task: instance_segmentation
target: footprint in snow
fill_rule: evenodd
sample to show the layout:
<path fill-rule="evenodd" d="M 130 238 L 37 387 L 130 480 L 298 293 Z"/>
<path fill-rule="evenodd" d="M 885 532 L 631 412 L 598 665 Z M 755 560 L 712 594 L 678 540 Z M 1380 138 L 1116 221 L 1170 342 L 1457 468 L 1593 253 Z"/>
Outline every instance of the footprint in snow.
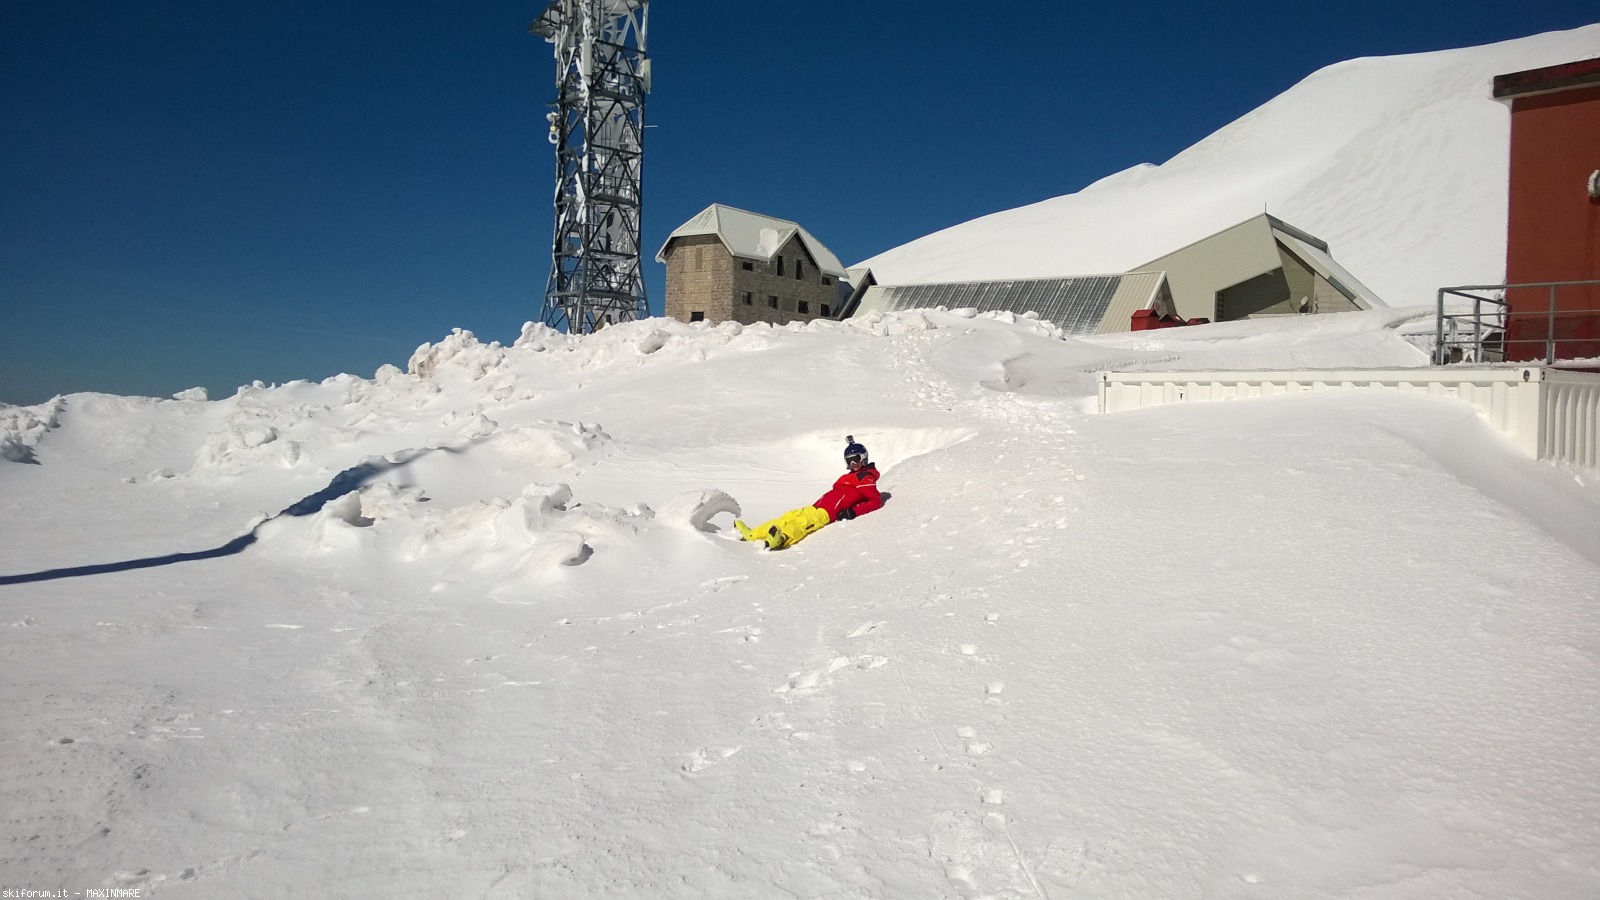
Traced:
<path fill-rule="evenodd" d="M 735 634 L 740 635 L 740 639 L 745 642 L 755 643 L 760 641 L 763 630 L 762 628 L 747 625 L 724 629 L 717 631 L 716 634 Z"/>
<path fill-rule="evenodd" d="M 879 622 L 869 621 L 858 626 L 847 635 L 850 639 L 865 636 L 876 631 L 887 623 L 885 622 Z"/>
<path fill-rule="evenodd" d="M 955 730 L 957 734 L 965 743 L 965 752 L 970 756 L 979 756 L 984 755 L 991 751 L 992 746 L 989 742 L 977 740 L 977 731 L 973 728 L 966 725 Z"/>
<path fill-rule="evenodd" d="M 779 693 L 807 690 L 818 687 L 828 675 L 847 667 L 852 663 L 848 657 L 834 657 L 825 668 L 793 673 L 785 684 L 778 687 L 774 690 Z"/>
<path fill-rule="evenodd" d="M 785 684 L 774 689 L 774 693 L 805 692 L 832 682 L 828 676 L 843 669 L 851 667 L 862 670 L 882 668 L 891 660 L 887 656 L 863 655 L 853 659 L 842 656 L 834 658 L 823 668 L 793 673 Z"/>
<path fill-rule="evenodd" d="M 993 897 L 1036 897 L 1041 896 L 1004 829 L 1004 817 L 995 812 L 985 815 L 946 813 L 934 819 L 928 839 L 928 856 L 943 867 L 945 878 L 957 896 L 968 898 Z"/>
<path fill-rule="evenodd" d="M 691 775 L 697 774 L 718 764 L 724 760 L 736 754 L 742 749 L 742 745 L 732 747 L 698 748 L 689 754 L 688 760 L 680 767 L 681 771 Z"/>

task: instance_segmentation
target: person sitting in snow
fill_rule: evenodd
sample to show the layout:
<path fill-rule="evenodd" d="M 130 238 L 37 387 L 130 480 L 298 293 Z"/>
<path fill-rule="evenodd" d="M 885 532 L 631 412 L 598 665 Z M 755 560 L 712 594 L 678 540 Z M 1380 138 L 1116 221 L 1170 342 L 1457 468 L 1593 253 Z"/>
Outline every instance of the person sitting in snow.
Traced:
<path fill-rule="evenodd" d="M 843 458 L 849 470 L 838 478 L 831 489 L 811 505 L 790 511 L 753 529 L 737 519 L 735 523 L 744 541 L 764 541 L 771 550 L 778 550 L 796 543 L 813 532 L 834 521 L 851 519 L 878 509 L 884 504 L 877 486 L 879 472 L 869 460 L 866 448 L 855 441 L 853 436 L 848 436 Z"/>

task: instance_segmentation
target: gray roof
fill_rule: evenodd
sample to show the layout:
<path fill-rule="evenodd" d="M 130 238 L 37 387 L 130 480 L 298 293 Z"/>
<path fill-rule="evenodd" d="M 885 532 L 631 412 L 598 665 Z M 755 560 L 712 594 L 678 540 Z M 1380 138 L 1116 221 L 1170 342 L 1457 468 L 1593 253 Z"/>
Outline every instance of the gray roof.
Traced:
<path fill-rule="evenodd" d="M 1360 309 L 1386 308 L 1387 304 L 1332 257 L 1326 242 L 1268 213 L 1263 212 L 1146 263 L 1140 270 L 1165 270 L 1180 315 L 1211 315 L 1216 291 L 1282 268 L 1285 254 L 1297 258 Z"/>
<path fill-rule="evenodd" d="M 910 309 L 942 307 L 953 309 L 970 308 L 982 312 L 1005 310 L 1020 314 L 1033 312 L 1070 334 L 1078 335 L 1128 331 L 1135 310 L 1169 307 L 1164 272 L 1140 272 L 1123 274 L 1054 278 L 895 285 L 873 285 L 867 288 L 853 316 Z"/>
<path fill-rule="evenodd" d="M 1302 240 L 1303 232 L 1274 228 L 1274 235 L 1282 242 L 1288 245 L 1292 252 L 1296 250 L 1304 262 L 1361 309 L 1387 308 L 1389 304 L 1384 301 L 1346 269 L 1332 258 L 1325 243 Z"/>
<path fill-rule="evenodd" d="M 843 279 L 846 271 L 837 257 L 805 229 L 794 222 L 758 214 L 720 204 L 713 204 L 670 233 L 656 256 L 656 261 L 665 263 L 665 252 L 675 238 L 700 235 L 716 235 L 733 256 L 748 259 L 769 260 L 796 234 L 822 273 Z"/>

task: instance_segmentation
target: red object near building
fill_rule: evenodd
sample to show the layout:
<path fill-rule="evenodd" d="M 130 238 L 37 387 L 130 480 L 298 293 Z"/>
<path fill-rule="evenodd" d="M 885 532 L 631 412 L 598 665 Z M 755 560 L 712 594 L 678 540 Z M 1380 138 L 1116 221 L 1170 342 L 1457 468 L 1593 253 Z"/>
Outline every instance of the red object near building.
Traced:
<path fill-rule="evenodd" d="M 1192 318 L 1186 320 L 1173 315 L 1167 315 L 1153 309 L 1141 309 L 1134 312 L 1131 317 L 1130 331 L 1140 331 L 1203 324 L 1208 324 L 1210 320 L 1202 317 Z"/>
<path fill-rule="evenodd" d="M 1600 280 L 1600 58 L 1497 76 L 1493 85 L 1493 97 L 1510 105 L 1511 118 L 1507 261 L 1507 284 L 1523 284 Z M 1531 287 L 1508 289 L 1506 298 L 1510 308 L 1505 351 L 1507 360 L 1521 361 L 1545 358 L 1548 349 L 1558 358 L 1600 357 L 1600 285 L 1571 285 L 1559 287 Z"/>

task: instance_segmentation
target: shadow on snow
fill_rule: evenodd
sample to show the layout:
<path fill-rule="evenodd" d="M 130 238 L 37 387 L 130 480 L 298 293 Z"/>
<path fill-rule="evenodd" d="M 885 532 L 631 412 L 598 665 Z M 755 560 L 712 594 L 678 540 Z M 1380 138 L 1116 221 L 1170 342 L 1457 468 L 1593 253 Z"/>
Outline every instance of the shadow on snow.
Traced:
<path fill-rule="evenodd" d="M 394 459 L 369 460 L 340 472 L 332 478 L 326 487 L 301 499 L 258 524 L 249 532 L 211 549 L 108 563 L 69 567 L 15 575 L 0 575 L 0 585 L 11 585 L 128 571 L 223 557 L 238 554 L 257 541 L 257 533 L 266 523 L 285 516 L 301 517 L 317 513 L 330 501 L 369 484 L 379 475 L 408 465 L 420 456 L 433 450 L 460 452 L 454 448 L 439 447 L 408 451 Z"/>

